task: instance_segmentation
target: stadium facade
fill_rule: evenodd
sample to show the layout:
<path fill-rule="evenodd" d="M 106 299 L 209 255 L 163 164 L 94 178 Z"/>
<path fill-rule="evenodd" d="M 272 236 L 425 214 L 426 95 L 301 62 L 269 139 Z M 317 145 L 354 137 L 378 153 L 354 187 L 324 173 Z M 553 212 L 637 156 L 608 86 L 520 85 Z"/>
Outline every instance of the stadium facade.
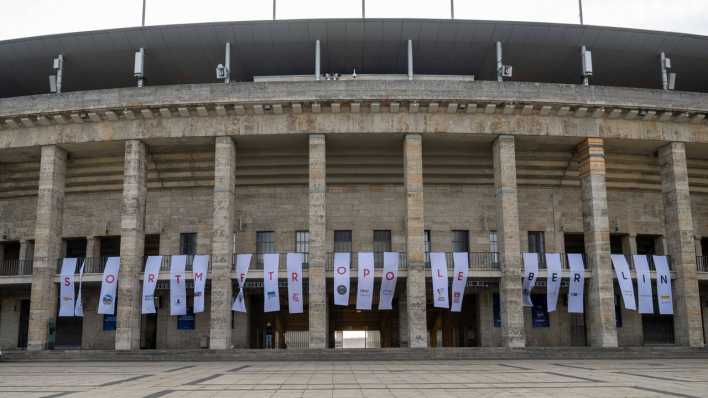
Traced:
<path fill-rule="evenodd" d="M 382 20 L 302 20 L 162 26 L 48 36 L 0 42 L 0 349 L 171 349 L 528 346 L 579 346 L 608 347 L 662 344 L 703 347 L 708 310 L 708 37 L 586 26 L 508 22 L 386 19 Z M 215 65 L 224 63 L 225 43 L 230 43 L 230 84 L 219 82 L 214 75 Z M 583 290 L 576 292 L 568 254 L 581 254 Z M 626 277 L 641 308 L 651 301 L 652 311 L 628 309 Z M 83 316 L 58 316 L 69 298 L 83 308 Z M 581 46 L 592 52 L 592 75 L 583 75 Z M 60 93 L 50 93 L 46 76 L 60 71 Z M 145 266 L 152 262 L 157 277 L 147 293 Z M 663 290 L 662 260 L 668 261 L 671 292 Z M 193 271 L 207 254 L 206 285 Z M 550 288 L 561 290 L 555 311 L 549 311 Z M 619 272 L 614 254 L 627 260 L 631 272 Z M 144 51 L 144 69 L 134 70 L 135 52 Z M 537 269 L 535 286 L 527 286 L 534 256 Z M 462 304 L 455 312 L 438 304 L 444 299 Z M 250 267 L 242 274 L 235 267 L 240 254 Z M 302 253 L 304 260 L 290 264 L 288 253 Z M 502 69 L 497 66 L 497 42 L 503 49 Z M 242 291 L 243 310 L 231 310 Z M 293 285 L 292 264 L 303 276 Z M 157 311 L 144 315 L 146 298 Z M 581 297 L 582 311 L 569 309 Z M 186 310 L 174 316 L 177 302 Z M 61 53 L 62 65 L 51 64 Z M 278 299 L 279 311 L 268 304 Z"/>

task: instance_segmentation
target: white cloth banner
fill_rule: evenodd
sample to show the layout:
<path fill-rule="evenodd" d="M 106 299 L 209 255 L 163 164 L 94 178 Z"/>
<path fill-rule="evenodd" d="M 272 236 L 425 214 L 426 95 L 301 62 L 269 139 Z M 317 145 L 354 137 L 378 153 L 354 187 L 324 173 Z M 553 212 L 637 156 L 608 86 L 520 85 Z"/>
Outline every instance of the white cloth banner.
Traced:
<path fill-rule="evenodd" d="M 444 252 L 431 252 L 430 255 L 432 280 L 433 296 L 434 301 L 433 302 L 435 308 L 449 308 L 448 278 L 446 257 Z"/>
<path fill-rule="evenodd" d="M 303 289 L 302 274 L 302 265 L 304 261 L 304 257 L 303 253 L 287 253 L 286 262 L 288 281 L 288 305 L 289 313 L 294 314 L 304 313 L 303 304 L 303 297 L 302 293 Z"/>
<path fill-rule="evenodd" d="M 465 289 L 467 282 L 469 267 L 469 254 L 466 252 L 455 252 L 453 255 L 454 272 L 453 273 L 452 291 L 451 310 L 453 312 L 461 312 L 461 310 Z"/>
<path fill-rule="evenodd" d="M 372 310 L 372 300 L 374 285 L 374 256 L 372 252 L 359 252 L 358 256 L 357 283 L 357 289 L 356 310 Z"/>
<path fill-rule="evenodd" d="M 636 274 L 638 295 L 638 309 L 640 314 L 654 314 L 652 287 L 650 271 L 647 257 L 644 255 L 634 255 L 633 258 Z"/>
<path fill-rule="evenodd" d="M 568 313 L 584 313 L 584 275 L 585 269 L 582 254 L 572 253 L 568 255 L 568 259 L 570 274 L 568 296 Z"/>
<path fill-rule="evenodd" d="M 170 316 L 187 315 L 187 304 L 186 289 L 185 272 L 187 256 L 185 255 L 171 255 L 170 278 Z"/>
<path fill-rule="evenodd" d="M 264 284 L 263 282 L 264 294 L 264 312 L 275 312 L 280 311 L 278 276 L 279 258 L 279 253 L 268 253 L 263 255 L 264 268 L 263 272 Z"/>
<path fill-rule="evenodd" d="M 74 311 L 74 315 L 78 317 L 83 317 L 84 315 L 82 297 L 82 290 L 83 278 L 85 263 L 85 258 L 81 265 L 79 272 L 79 283 L 78 294 L 76 300 Z"/>
<path fill-rule="evenodd" d="M 531 299 L 531 291 L 535 285 L 538 272 L 538 253 L 523 253 L 524 277 L 522 284 L 523 304 L 525 306 L 533 306 Z"/>
<path fill-rule="evenodd" d="M 349 304 L 350 286 L 350 269 L 351 253 L 334 253 L 334 305 L 346 306 Z"/>
<path fill-rule="evenodd" d="M 120 257 L 109 257 L 107 260 L 102 279 L 101 291 L 99 297 L 98 314 L 111 315 L 115 315 L 115 308 L 117 287 L 120 265 Z"/>
<path fill-rule="evenodd" d="M 392 302 L 395 293 L 400 257 L 398 252 L 384 252 L 384 267 L 381 282 L 379 302 L 378 310 L 392 310 Z"/>
<path fill-rule="evenodd" d="M 547 253 L 545 256 L 547 267 L 547 312 L 554 312 L 557 308 L 557 303 L 561 285 L 561 257 L 559 253 Z"/>
<path fill-rule="evenodd" d="M 632 280 L 628 264 L 624 255 L 618 254 L 612 254 L 611 258 L 623 299 L 625 309 L 632 310 L 636 310 L 636 305 Z"/>
<path fill-rule="evenodd" d="M 192 270 L 194 288 L 193 311 L 194 314 L 204 312 L 205 306 L 205 289 L 208 273 L 209 255 L 195 255 L 193 259 Z"/>
<path fill-rule="evenodd" d="M 244 285 L 247 278 L 248 272 L 250 265 L 252 254 L 238 254 L 236 257 L 236 274 L 238 283 L 239 291 L 233 303 L 232 308 L 233 311 L 245 313 L 247 312 L 244 299 Z"/>
<path fill-rule="evenodd" d="M 146 262 L 143 279 L 142 298 L 142 303 L 141 314 L 152 314 L 156 313 L 154 294 L 159 275 L 161 265 L 163 257 L 161 256 L 149 256 Z"/>
<path fill-rule="evenodd" d="M 659 310 L 659 313 L 663 315 L 669 315 L 673 314 L 672 288 L 671 275 L 666 256 L 653 256 L 653 259 L 656 271 L 657 287 L 657 294 Z"/>
<path fill-rule="evenodd" d="M 58 316 L 63 317 L 73 317 L 75 314 L 75 276 L 77 260 L 76 258 L 63 258 L 60 276 L 60 297 L 59 312 Z"/>

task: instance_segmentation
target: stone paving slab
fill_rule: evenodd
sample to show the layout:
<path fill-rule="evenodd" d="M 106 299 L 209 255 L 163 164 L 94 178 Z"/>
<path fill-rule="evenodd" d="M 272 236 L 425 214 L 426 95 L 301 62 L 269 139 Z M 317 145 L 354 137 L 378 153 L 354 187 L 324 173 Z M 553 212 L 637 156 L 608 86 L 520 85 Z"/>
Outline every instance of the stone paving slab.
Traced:
<path fill-rule="evenodd" d="M 0 397 L 139 397 L 143 398 L 210 397 L 266 397 L 270 398 L 313 397 L 347 398 L 352 397 L 571 397 L 682 397 L 687 398 L 708 397 L 708 362 L 704 359 L 656 359 L 648 360 L 506 360 L 395 361 L 247 362 L 68 362 L 0 362 Z"/>

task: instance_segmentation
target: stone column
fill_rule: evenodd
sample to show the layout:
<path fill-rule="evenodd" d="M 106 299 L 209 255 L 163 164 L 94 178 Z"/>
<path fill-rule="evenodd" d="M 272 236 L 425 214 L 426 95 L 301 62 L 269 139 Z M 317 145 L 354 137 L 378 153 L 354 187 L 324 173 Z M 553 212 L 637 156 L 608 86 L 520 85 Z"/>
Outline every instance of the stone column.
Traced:
<path fill-rule="evenodd" d="M 581 193 L 585 249 L 587 260 L 586 269 L 593 271 L 588 292 L 588 333 L 590 345 L 594 347 L 617 347 L 618 343 L 616 326 L 614 302 L 614 275 L 610 262 L 610 238 L 608 212 L 605 173 L 605 156 L 602 138 L 588 138 L 576 148 L 581 184 Z"/>
<path fill-rule="evenodd" d="M 423 348 L 428 347 L 428 339 L 426 313 L 426 279 L 424 233 L 424 201 L 422 155 L 422 136 L 418 134 L 409 134 L 405 136 L 403 147 L 404 153 L 404 181 L 406 197 L 406 216 L 405 220 L 406 234 L 406 254 L 407 262 L 406 297 L 408 325 L 408 342 L 410 348 Z"/>
<path fill-rule="evenodd" d="M 233 261 L 234 250 L 233 246 L 234 230 L 235 197 L 236 147 L 232 137 L 217 137 L 215 145 L 215 175 L 214 179 L 212 241 L 211 274 L 211 305 L 210 328 L 210 349 L 230 349 L 232 342 L 231 318 L 232 314 L 231 308 L 233 296 L 231 275 L 234 268 Z M 238 323 L 237 328 L 245 327 Z"/>
<path fill-rule="evenodd" d="M 30 302 L 30 314 L 27 349 L 33 351 L 47 349 L 48 331 L 48 325 L 50 320 L 55 318 L 57 301 L 57 287 L 52 281 L 57 269 L 57 260 L 61 257 L 62 237 L 62 224 L 64 205 L 65 179 L 67 156 L 66 152 L 58 146 L 53 145 L 41 147 L 41 159 L 36 213 L 35 236 L 35 244 Z"/>
<path fill-rule="evenodd" d="M 32 269 L 31 264 L 33 262 L 34 254 L 34 241 L 30 240 L 22 240 L 20 244 L 20 263 L 18 269 L 18 273 L 21 275 L 27 275 L 32 273 Z"/>
<path fill-rule="evenodd" d="M 399 295 L 397 309 L 399 313 L 398 319 L 399 337 L 399 347 L 409 347 L 409 343 L 408 320 L 407 305 L 406 298 L 405 289 L 401 289 L 403 294 Z"/>
<path fill-rule="evenodd" d="M 326 193 L 326 149 L 325 134 L 311 134 L 309 138 L 309 283 L 309 348 L 328 348 L 328 304 L 326 288 Z"/>
<path fill-rule="evenodd" d="M 138 140 L 130 140 L 125 143 L 124 173 L 123 188 L 123 199 L 121 219 L 120 266 L 118 288 L 115 345 L 115 350 L 136 350 L 140 349 L 141 286 L 138 278 L 142 269 L 144 253 L 144 227 L 147 189 L 146 184 L 146 145 Z"/>
<path fill-rule="evenodd" d="M 685 143 L 673 142 L 659 149 L 659 163 L 661 170 L 662 187 L 665 221 L 665 233 L 668 253 L 671 257 L 672 268 L 677 276 L 673 290 L 674 306 L 675 310 L 674 321 L 676 343 L 693 347 L 700 347 L 704 345 L 701 308 L 697 278 L 696 259 L 693 224 L 688 179 Z"/>
<path fill-rule="evenodd" d="M 496 223 L 500 266 L 502 271 L 502 277 L 500 281 L 500 300 L 502 327 L 502 338 L 504 346 L 513 348 L 526 346 L 524 315 L 522 300 L 522 272 L 520 248 L 515 151 L 515 142 L 513 136 L 502 135 L 495 140 L 493 146 L 493 157 L 495 181 Z"/>

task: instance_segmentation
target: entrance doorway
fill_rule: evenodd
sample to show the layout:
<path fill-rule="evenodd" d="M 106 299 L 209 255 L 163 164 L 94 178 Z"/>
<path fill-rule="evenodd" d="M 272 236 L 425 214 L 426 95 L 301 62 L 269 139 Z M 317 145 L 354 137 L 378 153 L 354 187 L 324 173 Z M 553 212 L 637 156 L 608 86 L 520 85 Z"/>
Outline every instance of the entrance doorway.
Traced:
<path fill-rule="evenodd" d="M 430 302 L 428 306 L 428 326 L 430 342 L 430 347 L 472 347 L 479 346 L 479 324 L 478 299 L 476 294 L 465 294 L 461 312 L 452 312 L 447 309 L 441 309 L 433 308 Z"/>
<path fill-rule="evenodd" d="M 156 349 L 157 335 L 157 314 L 144 314 L 141 318 L 141 349 Z"/>
<path fill-rule="evenodd" d="M 82 340 L 83 318 L 81 317 L 57 317 L 56 322 L 56 333 L 55 348 L 60 349 L 67 349 L 80 348 Z"/>
<path fill-rule="evenodd" d="M 18 348 L 26 349 L 28 344 L 28 331 L 29 327 L 30 305 L 30 300 L 25 299 L 20 301 L 19 331 L 17 344 Z"/>

